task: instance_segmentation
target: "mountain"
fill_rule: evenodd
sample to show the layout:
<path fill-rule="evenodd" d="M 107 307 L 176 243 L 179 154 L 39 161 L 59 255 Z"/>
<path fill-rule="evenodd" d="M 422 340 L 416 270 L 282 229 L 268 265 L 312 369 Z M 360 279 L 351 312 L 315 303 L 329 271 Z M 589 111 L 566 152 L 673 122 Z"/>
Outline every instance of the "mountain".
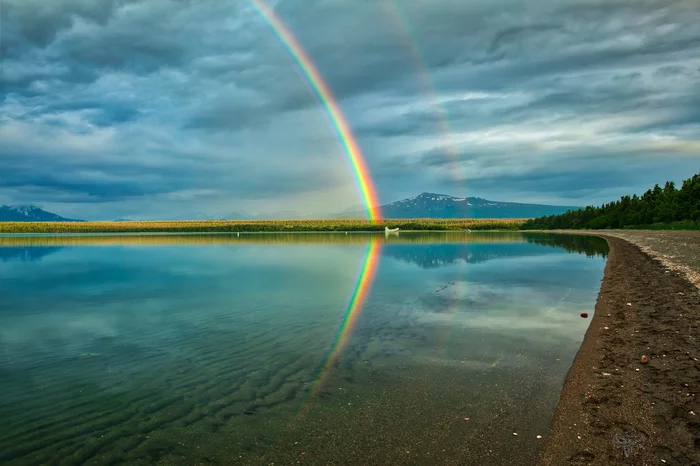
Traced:
<path fill-rule="evenodd" d="M 39 261 L 44 257 L 65 248 L 62 246 L 31 246 L 25 247 L 9 246 L 11 247 L 0 246 L 0 262 L 15 261 L 20 261 L 24 262 L 29 261 Z"/>
<path fill-rule="evenodd" d="M 45 211 L 36 206 L 31 205 L 27 206 L 14 206 L 2 205 L 0 208 L 0 222 L 77 222 L 82 220 L 67 219 L 53 213 Z"/>
<path fill-rule="evenodd" d="M 579 208 L 568 206 L 558 206 L 492 201 L 477 197 L 459 198 L 443 194 L 423 193 L 416 197 L 405 199 L 381 206 L 381 214 L 383 218 L 531 218 L 564 213 L 568 210 Z M 354 212 L 345 212 L 339 215 L 342 218 L 360 218 L 365 217 L 366 213 L 360 209 Z"/>

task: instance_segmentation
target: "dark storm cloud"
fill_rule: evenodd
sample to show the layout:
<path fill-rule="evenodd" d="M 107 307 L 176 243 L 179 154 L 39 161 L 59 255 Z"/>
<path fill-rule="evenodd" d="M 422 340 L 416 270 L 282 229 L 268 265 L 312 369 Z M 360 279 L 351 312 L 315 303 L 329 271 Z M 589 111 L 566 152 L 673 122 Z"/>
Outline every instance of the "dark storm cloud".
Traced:
<path fill-rule="evenodd" d="M 554 24 L 535 24 L 533 25 L 525 25 L 510 27 L 504 29 L 497 32 L 491 41 L 488 48 L 488 53 L 492 54 L 495 56 L 500 57 L 499 51 L 510 49 L 521 40 L 526 39 L 535 34 L 562 30 L 562 25 Z"/>
<path fill-rule="evenodd" d="M 10 150 L 0 158 L 0 172 L 13 174 L 0 178 L 0 188 L 20 189 L 49 196 L 49 199 L 61 198 L 76 202 L 113 202 L 136 196 L 143 196 L 166 193 L 182 189 L 190 185 L 191 181 L 187 175 L 188 168 L 185 164 L 157 167 L 146 164 L 141 161 L 117 157 L 105 158 L 78 158 L 65 154 L 55 152 L 51 154 L 27 152 L 20 150 L 14 151 Z"/>
<path fill-rule="evenodd" d="M 658 158 L 637 164 L 627 161 L 617 161 L 604 158 L 598 166 L 591 163 L 580 163 L 568 164 L 564 167 L 555 165 L 554 168 L 516 174 L 506 174 L 483 178 L 466 180 L 471 189 L 495 193 L 501 191 L 504 185 L 515 186 L 518 190 L 531 196 L 536 193 L 552 198 L 581 199 L 595 197 L 603 190 L 613 188 L 622 189 L 621 193 L 639 192 L 657 184 L 662 184 L 669 179 L 683 179 L 694 170 L 700 169 L 700 164 L 688 162 L 687 158 L 665 157 L 665 160 Z M 656 171 L 666 171 L 666 175 L 659 177 Z M 586 205 L 584 201 L 577 205 Z"/>
<path fill-rule="evenodd" d="M 405 22 L 380 2 L 303 2 L 284 1 L 279 3 L 278 9 L 328 80 L 336 96 L 343 98 L 389 88 L 416 93 L 415 72 L 423 59 L 435 76 L 444 69 L 460 71 L 458 84 L 449 76 L 437 84 L 445 88 L 470 86 L 488 89 L 502 89 L 534 79 L 549 78 L 560 73 L 653 60 L 653 56 L 671 53 L 693 55 L 700 39 L 688 26 L 673 34 L 650 34 L 635 45 L 613 40 L 623 33 L 647 30 L 633 23 L 646 14 L 656 13 L 660 17 L 648 25 L 649 31 L 668 19 L 678 19 L 689 7 L 681 2 L 670 6 L 665 2 L 638 2 L 633 10 L 628 2 L 613 2 L 610 6 L 595 1 L 563 6 L 548 2 L 534 3 L 527 13 L 546 18 L 546 22 L 533 21 L 516 3 L 508 2 L 489 6 L 479 2 L 468 4 L 451 1 L 437 2 L 431 7 L 422 2 L 407 2 L 401 6 L 409 36 L 402 36 L 400 23 Z M 47 17 L 31 18 L 40 24 L 49 23 L 45 28 L 69 68 L 126 69 L 139 74 L 149 73 L 162 67 L 184 67 L 204 49 L 209 53 L 253 48 L 280 59 L 274 68 L 262 65 L 260 60 L 242 70 L 234 59 L 219 71 L 219 78 L 230 79 L 222 71 L 234 69 L 241 72 L 238 81 L 265 89 L 272 103 L 265 111 L 285 111 L 316 104 L 280 45 L 259 18 L 253 17 L 249 26 L 258 35 L 224 34 L 221 43 L 213 42 L 202 29 L 192 28 L 192 18 L 202 15 L 190 2 L 144 0 L 135 4 L 132 13 L 120 2 L 69 2 L 65 8 L 55 7 Z M 68 27 L 76 16 L 106 27 L 86 28 L 56 41 L 56 33 Z M 34 23 L 26 17 L 18 31 L 33 40 Z M 214 108 L 210 118 L 198 118 L 196 124 L 221 125 Z M 499 21 L 490 16 L 508 9 L 515 19 Z M 216 13 L 236 14 L 237 8 L 213 9 L 213 2 L 204 2 Z M 90 70 L 71 75 L 81 80 L 90 75 Z M 414 44 L 417 48 L 418 60 L 407 55 Z M 623 24 L 617 28 L 611 26 L 615 20 Z M 458 69 L 465 65 L 473 66 L 471 70 Z M 30 15 L 25 7 L 23 17 Z M 39 42 L 46 47 L 47 39 Z"/>
<path fill-rule="evenodd" d="M 564 197 L 570 197 L 587 196 L 612 185 L 618 185 L 629 186 L 635 184 L 638 180 L 639 174 L 631 170 L 619 172 L 610 171 L 607 167 L 598 167 L 587 164 L 571 164 L 567 167 L 552 169 L 545 169 L 534 172 L 527 172 L 512 174 L 500 174 L 496 176 L 479 179 L 468 180 L 473 189 L 477 189 L 493 191 L 506 184 L 518 186 L 520 190 L 534 192 L 555 193 Z"/>
<path fill-rule="evenodd" d="M 39 47 L 45 47 L 52 42 L 60 31 L 70 28 L 77 17 L 104 25 L 118 7 L 130 2 L 122 0 L 66 0 L 58 2 L 36 2 L 32 1 L 18 2 L 3 2 L 3 40 L 10 40 L 6 50 L 10 55 L 18 50 L 14 46 L 23 42 Z"/>
<path fill-rule="evenodd" d="M 596 198 L 596 192 L 659 177 L 676 177 L 697 167 L 700 109 L 700 9 L 697 2 L 660 0 L 492 1 L 284 0 L 270 3 L 294 33 L 327 82 L 360 140 L 383 201 L 429 189 L 449 192 L 458 180 L 474 190 L 494 191 L 501 187 L 503 200 L 522 193 L 559 198 Z M 0 141 L 6 149 L 0 159 L 0 184 L 0 196 L 7 200 L 29 197 L 95 203 L 158 199 L 279 199 L 348 185 L 348 192 L 355 192 L 349 170 L 338 162 L 342 158 L 332 128 L 306 78 L 270 28 L 244 0 L 7 0 L 3 3 Z M 357 199 L 328 199 L 328 210 L 357 203 Z M 657 162 L 670 156 L 675 165 Z"/>
<path fill-rule="evenodd" d="M 9 173 L 13 175 L 0 177 L 0 188 L 22 189 L 34 196 L 38 193 L 51 199 L 60 199 L 65 202 L 85 203 L 114 202 L 136 197 L 153 196 L 176 196 L 183 191 L 197 191 L 196 197 L 220 196 L 225 193 L 256 199 L 263 199 L 306 191 L 310 182 L 296 170 L 272 171 L 262 163 L 251 163 L 245 160 L 233 161 L 208 161 L 183 154 L 176 156 L 168 153 L 169 159 L 164 163 L 163 156 L 150 158 L 134 157 L 123 153 L 105 154 L 100 158 L 86 156 L 78 157 L 56 151 L 39 153 L 19 149 L 6 152 L 0 159 L 0 173 Z M 314 187 L 330 188 L 339 181 L 332 173 L 315 180 Z"/>
<path fill-rule="evenodd" d="M 28 113 L 25 117 L 34 118 L 41 115 L 48 116 L 53 114 L 56 115 L 66 112 L 77 111 L 85 111 L 84 117 L 89 122 L 97 126 L 110 126 L 135 120 L 141 115 L 140 111 L 132 106 L 119 103 L 110 104 L 104 101 L 94 100 L 72 100 L 59 103 L 49 104 L 37 111 Z"/>
<path fill-rule="evenodd" d="M 208 54 L 216 50 L 209 34 L 215 34 L 217 30 L 207 31 L 211 19 L 221 12 L 232 13 L 237 2 L 224 2 L 179 0 L 62 0 L 51 2 L 36 0 L 15 1 L 7 0 L 3 17 L 3 57 L 11 72 L 16 66 L 21 77 L 4 77 L 16 92 L 40 79 L 55 79 L 66 84 L 82 84 L 96 80 L 106 71 L 119 71 L 143 76 L 164 68 L 183 68 L 206 48 Z M 210 7 L 204 16 L 207 20 L 201 22 L 201 10 Z M 228 50 L 236 49 L 234 43 Z M 231 6 L 222 8 L 225 3 Z"/>
<path fill-rule="evenodd" d="M 355 133 L 362 136 L 375 137 L 391 137 L 412 134 L 416 135 L 429 133 L 437 131 L 436 124 L 436 116 L 434 112 L 427 111 L 397 115 L 388 121 L 383 121 L 381 125 L 374 122 L 369 122 L 358 125 L 354 128 Z"/>

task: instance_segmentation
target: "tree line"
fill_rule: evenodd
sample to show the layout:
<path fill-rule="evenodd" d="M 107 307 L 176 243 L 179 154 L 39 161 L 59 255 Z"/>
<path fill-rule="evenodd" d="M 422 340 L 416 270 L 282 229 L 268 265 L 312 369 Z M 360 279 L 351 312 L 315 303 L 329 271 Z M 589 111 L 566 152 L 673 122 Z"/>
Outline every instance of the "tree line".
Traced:
<path fill-rule="evenodd" d="M 684 181 L 681 188 L 677 189 L 673 181 L 668 181 L 662 188 L 658 184 L 641 195 L 624 196 L 619 200 L 597 207 L 591 206 L 581 209 L 568 211 L 564 214 L 548 216 L 532 219 L 523 224 L 522 229 L 594 229 L 643 227 L 676 225 L 680 227 L 700 227 L 700 173 Z"/>

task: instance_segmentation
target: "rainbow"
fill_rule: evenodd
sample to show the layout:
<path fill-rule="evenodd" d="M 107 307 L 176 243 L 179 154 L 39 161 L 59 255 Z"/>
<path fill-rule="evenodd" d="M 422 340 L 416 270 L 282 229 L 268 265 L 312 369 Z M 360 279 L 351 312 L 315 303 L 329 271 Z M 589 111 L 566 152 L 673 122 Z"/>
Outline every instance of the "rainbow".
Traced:
<path fill-rule="evenodd" d="M 334 338 L 322 363 L 312 379 L 312 385 L 308 393 L 308 399 L 313 398 L 323 385 L 323 381 L 347 343 L 368 295 L 377 269 L 381 247 L 381 242 L 372 238 L 368 245 L 364 260 L 356 285 L 350 298 L 345 312 L 339 324 Z"/>
<path fill-rule="evenodd" d="M 261 17 L 265 21 L 296 63 L 312 89 L 323 105 L 349 159 L 367 212 L 368 219 L 373 223 L 381 218 L 380 205 L 376 191 L 359 144 L 329 87 L 312 60 L 290 30 L 268 5 L 264 0 L 250 0 L 252 5 Z"/>
<path fill-rule="evenodd" d="M 453 133 L 446 110 L 440 101 L 436 87 L 431 77 L 428 66 L 423 58 L 417 42 L 411 33 L 409 21 L 396 0 L 388 0 L 381 3 L 397 30 L 403 37 L 407 52 L 413 59 L 419 80 L 430 97 L 437 128 L 443 139 L 443 151 L 451 161 L 452 168 L 450 172 L 454 175 L 459 184 L 468 178 L 461 165 L 460 152 L 454 140 Z M 457 196 L 466 196 L 466 186 Z"/>

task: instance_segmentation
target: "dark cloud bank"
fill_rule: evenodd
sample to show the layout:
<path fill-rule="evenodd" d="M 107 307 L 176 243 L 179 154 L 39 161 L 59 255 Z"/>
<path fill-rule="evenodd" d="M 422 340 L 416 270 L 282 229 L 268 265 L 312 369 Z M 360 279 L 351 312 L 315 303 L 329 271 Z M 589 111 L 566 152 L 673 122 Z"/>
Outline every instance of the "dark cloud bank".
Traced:
<path fill-rule="evenodd" d="M 362 146 L 383 202 L 428 191 L 510 200 L 572 204 L 597 203 L 671 179 L 679 180 L 700 170 L 700 2 L 636 0 L 576 1 L 497 1 L 285 0 L 274 3 L 276 10 L 296 34 L 338 98 Z M 218 214 L 237 211 L 260 212 L 292 209 L 311 213 L 338 211 L 359 201 L 348 162 L 317 99 L 283 47 L 246 1 L 195 0 L 5 0 L 2 13 L 0 145 L 0 203 L 35 203 L 53 208 L 63 215 L 86 218 L 149 217 L 185 211 Z"/>

